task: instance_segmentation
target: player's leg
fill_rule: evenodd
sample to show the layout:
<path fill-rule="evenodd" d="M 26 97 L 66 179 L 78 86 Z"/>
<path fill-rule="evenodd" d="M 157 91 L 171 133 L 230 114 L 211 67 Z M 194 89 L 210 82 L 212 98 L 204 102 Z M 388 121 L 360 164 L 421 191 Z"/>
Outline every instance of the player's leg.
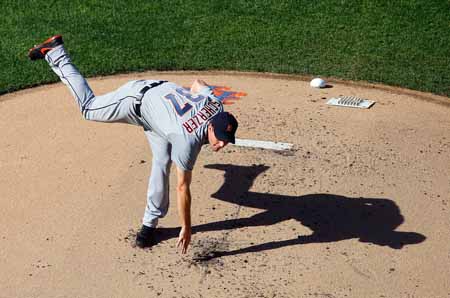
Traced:
<path fill-rule="evenodd" d="M 165 216 L 168 210 L 169 204 L 169 181 L 171 162 L 171 144 L 166 140 L 155 133 L 150 131 L 145 131 L 145 133 L 151 148 L 153 157 L 152 160 L 152 166 L 151 173 L 148 184 L 147 199 L 147 204 L 143 220 L 143 224 L 150 227 L 156 227 L 159 218 L 161 218 Z"/>
<path fill-rule="evenodd" d="M 75 99 L 84 118 L 88 120 L 104 122 L 120 122 L 138 125 L 143 125 L 135 112 L 134 105 L 139 95 L 139 90 L 145 86 L 145 82 L 141 81 L 133 81 L 126 84 L 115 91 L 106 94 L 101 96 L 95 96 L 92 90 L 85 79 L 71 61 L 70 57 L 61 44 L 45 54 L 45 59 L 49 64 L 54 72 L 58 75 L 63 83 L 68 87 Z"/>
<path fill-rule="evenodd" d="M 52 50 L 47 53 L 44 58 L 49 64 L 52 69 L 58 76 L 63 83 L 67 86 L 74 97 L 81 111 L 83 111 L 84 107 L 91 101 L 96 97 L 93 92 L 84 78 L 79 72 L 77 68 L 73 65 L 71 60 L 63 45 L 59 45 Z"/>
<path fill-rule="evenodd" d="M 84 118 L 91 121 L 108 122 L 120 122 L 138 125 L 142 125 L 142 121 L 140 117 L 137 116 L 135 106 L 136 102 L 141 100 L 143 95 L 139 92 L 145 87 L 145 81 L 130 81 L 112 92 L 100 96 L 96 96 L 91 102 L 86 105 L 82 111 Z"/>
<path fill-rule="evenodd" d="M 143 226 L 136 239 L 136 245 L 140 247 L 147 247 L 152 245 L 154 228 L 156 228 L 159 218 L 166 216 L 169 206 L 169 181 L 171 162 L 171 144 L 159 136 L 155 133 L 147 130 L 145 133 L 151 148 L 153 156 L 152 163 L 152 167 L 148 185 L 147 198 L 147 203 L 143 219 Z"/>

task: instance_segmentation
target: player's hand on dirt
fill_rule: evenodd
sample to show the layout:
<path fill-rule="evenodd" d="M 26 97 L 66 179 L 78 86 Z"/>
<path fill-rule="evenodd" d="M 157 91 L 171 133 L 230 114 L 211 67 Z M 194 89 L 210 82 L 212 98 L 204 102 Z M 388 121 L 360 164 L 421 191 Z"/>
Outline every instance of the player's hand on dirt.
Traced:
<path fill-rule="evenodd" d="M 206 82 L 202 80 L 196 79 L 193 83 L 190 90 L 191 90 L 191 93 L 198 93 L 205 87 L 209 86 Z"/>
<path fill-rule="evenodd" d="M 190 243 L 191 237 L 191 228 L 189 227 L 182 227 L 180 232 L 178 241 L 177 246 L 178 248 L 182 248 L 181 249 L 182 254 L 185 254 Z"/>

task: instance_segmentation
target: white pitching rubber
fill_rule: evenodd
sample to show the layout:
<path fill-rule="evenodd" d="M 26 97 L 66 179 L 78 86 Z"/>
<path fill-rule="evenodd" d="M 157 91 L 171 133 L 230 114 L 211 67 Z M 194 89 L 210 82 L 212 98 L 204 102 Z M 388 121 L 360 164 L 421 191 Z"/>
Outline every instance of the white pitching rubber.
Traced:
<path fill-rule="evenodd" d="M 267 141 L 263 141 L 244 139 L 237 139 L 236 137 L 235 144 L 233 144 L 237 146 L 248 147 L 265 149 L 283 151 L 292 149 L 293 145 L 293 144 L 288 143 L 276 142 Z"/>

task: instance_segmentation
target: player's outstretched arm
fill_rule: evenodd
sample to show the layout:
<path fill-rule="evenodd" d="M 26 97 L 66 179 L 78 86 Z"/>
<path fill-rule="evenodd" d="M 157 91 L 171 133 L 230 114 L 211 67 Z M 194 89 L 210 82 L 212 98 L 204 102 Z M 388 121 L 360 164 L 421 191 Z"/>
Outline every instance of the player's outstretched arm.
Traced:
<path fill-rule="evenodd" d="M 192 178 L 192 171 L 185 171 L 177 168 L 177 191 L 178 211 L 180 219 L 181 225 L 181 229 L 178 240 L 177 247 L 181 248 L 182 254 L 186 253 L 191 239 L 191 214 L 190 216 L 191 199 L 190 186 Z"/>

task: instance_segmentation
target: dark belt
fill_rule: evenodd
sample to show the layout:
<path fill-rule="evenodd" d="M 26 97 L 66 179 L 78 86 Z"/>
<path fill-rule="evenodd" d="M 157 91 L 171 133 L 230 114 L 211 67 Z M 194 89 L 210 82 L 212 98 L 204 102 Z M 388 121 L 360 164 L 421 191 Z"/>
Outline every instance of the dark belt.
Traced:
<path fill-rule="evenodd" d="M 141 108 L 142 100 L 146 92 L 151 89 L 161 85 L 164 83 L 168 82 L 166 81 L 159 81 L 157 82 L 151 83 L 151 84 L 146 86 L 142 88 L 139 92 L 138 98 L 135 104 L 135 111 L 138 116 L 141 117 Z"/>

